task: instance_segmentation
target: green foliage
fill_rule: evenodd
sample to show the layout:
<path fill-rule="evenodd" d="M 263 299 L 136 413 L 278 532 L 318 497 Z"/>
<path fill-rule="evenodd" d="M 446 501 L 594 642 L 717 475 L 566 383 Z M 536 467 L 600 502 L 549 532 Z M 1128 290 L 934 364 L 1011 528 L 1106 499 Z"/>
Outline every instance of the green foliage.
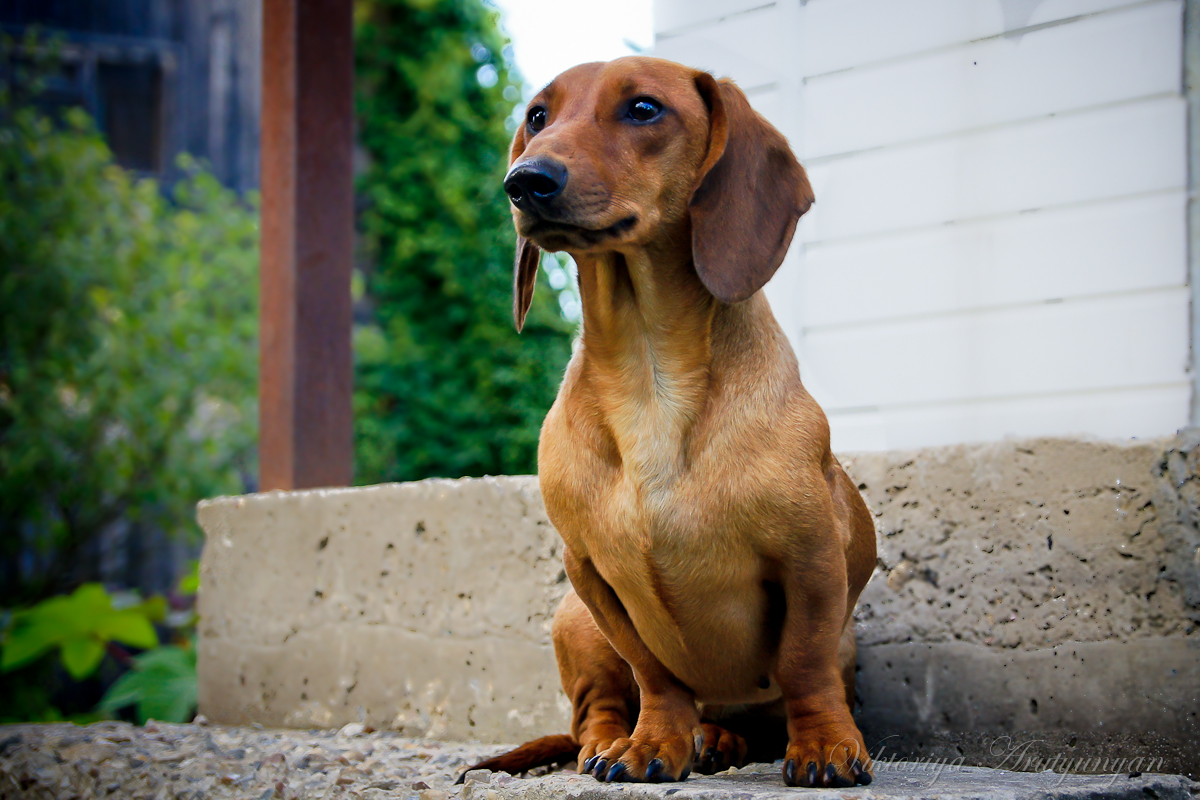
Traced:
<path fill-rule="evenodd" d="M 356 47 L 360 141 L 371 159 L 359 187 L 366 204 L 360 220 L 370 266 L 364 289 L 374 320 L 356 331 L 356 478 L 362 483 L 430 477 L 534 472 L 539 425 L 553 398 L 570 352 L 569 327 L 555 308 L 553 293 L 543 285 L 520 337 L 513 330 L 511 315 L 513 232 L 502 184 L 510 137 L 505 126 L 520 84 L 501 53 L 505 43 L 496 26 L 496 14 L 477 0 L 360 0 L 356 7 Z"/>
<path fill-rule="evenodd" d="M 119 519 L 194 536 L 193 507 L 199 498 L 242 490 L 241 473 L 250 469 L 255 435 L 257 214 L 193 164 L 182 164 L 189 174 L 167 198 L 152 180 L 137 180 L 119 168 L 89 120 L 77 110 L 54 122 L 29 107 L 14 108 L 6 95 L 0 101 L 0 309 L 0 602 L 27 603 L 97 577 L 94 558 L 85 558 L 104 529 Z M 18 555 L 35 553 L 34 569 L 15 570 Z"/>
<path fill-rule="evenodd" d="M 112 598 L 99 584 L 86 584 L 68 596 L 58 596 L 42 601 L 30 609 L 14 612 L 0 651 L 0 671 L 7 672 L 26 665 L 57 648 L 63 665 L 72 678 L 78 681 L 88 677 L 96 670 L 105 654 L 105 645 L 110 641 L 116 641 L 141 649 L 155 648 L 159 643 L 152 622 L 164 619 L 166 604 L 160 596 L 127 608 L 115 609 Z"/>
<path fill-rule="evenodd" d="M 54 705 L 47 684 L 53 673 L 45 657 L 56 650 L 61 666 L 76 683 L 92 677 L 103 662 L 110 641 L 146 651 L 134 657 L 122 656 L 130 668 L 112 683 L 91 715 L 74 715 L 80 721 L 92 721 L 133 705 L 139 724 L 150 718 L 179 723 L 191 719 L 197 699 L 196 659 L 194 639 L 195 614 L 185 613 L 181 622 L 171 622 L 165 599 L 158 595 L 135 603 L 129 595 L 113 597 L 98 584 L 86 584 L 68 596 L 54 596 L 27 609 L 12 612 L 0 643 L 0 672 L 11 673 L 4 687 L 5 713 L 0 716 L 0 723 L 22 721 L 59 721 L 65 717 Z M 153 623 L 165 623 L 175 626 L 183 644 L 160 645 Z"/>
<path fill-rule="evenodd" d="M 97 707 L 98 712 L 112 713 L 131 705 L 135 706 L 137 722 L 142 725 L 149 719 L 171 722 L 185 722 L 191 719 L 197 700 L 196 651 L 194 645 L 188 646 L 166 645 L 134 657 L 132 668 L 113 683 Z"/>
<path fill-rule="evenodd" d="M 181 595 L 186 596 L 194 596 L 198 594 L 200 585 L 199 564 L 198 559 L 191 562 L 188 573 L 180 578 L 177 588 L 177 592 Z"/>

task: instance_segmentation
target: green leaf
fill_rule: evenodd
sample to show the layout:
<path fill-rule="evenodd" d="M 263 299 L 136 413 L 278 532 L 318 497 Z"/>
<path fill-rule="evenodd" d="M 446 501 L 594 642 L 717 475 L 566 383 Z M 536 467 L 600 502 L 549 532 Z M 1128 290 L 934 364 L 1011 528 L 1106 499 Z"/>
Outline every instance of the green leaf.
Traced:
<path fill-rule="evenodd" d="M 95 630 L 96 635 L 105 640 L 114 640 L 143 650 L 155 647 L 159 644 L 158 636 L 140 606 L 126 610 L 112 612 L 99 620 Z"/>
<path fill-rule="evenodd" d="M 61 657 L 64 667 L 74 680 L 79 681 L 91 675 L 99 665 L 105 653 L 104 645 L 95 638 L 81 636 L 65 641 L 61 647 Z"/>
<path fill-rule="evenodd" d="M 109 687 L 96 708 L 97 711 L 111 713 L 135 704 L 139 701 L 144 690 L 143 685 L 146 679 L 138 672 L 132 669 L 123 674 Z"/>
<path fill-rule="evenodd" d="M 113 610 L 111 597 L 99 584 L 86 584 L 68 596 L 50 598 L 29 609 L 15 612 L 0 655 L 0 671 L 6 672 L 28 664 L 57 647 L 63 664 L 74 679 L 82 679 L 95 671 L 104 655 L 104 643 L 115 640 L 140 649 L 154 648 L 160 642 L 149 619 L 165 617 L 166 603 L 161 597 L 154 597 L 125 609 Z"/>
<path fill-rule="evenodd" d="M 6 672 L 28 664 L 61 644 L 64 639 L 78 633 L 80 620 L 72 605 L 71 597 L 55 597 L 47 600 L 30 609 L 15 612 L 0 655 L 0 671 Z"/>
<path fill-rule="evenodd" d="M 27 617 L 14 616 L 13 622 L 0 650 L 0 672 L 7 672 L 30 663 L 55 647 L 57 643 L 56 635 L 53 630 L 31 624 Z"/>
<path fill-rule="evenodd" d="M 86 619 L 102 615 L 112 610 L 113 605 L 112 598 L 102 585 L 97 583 L 88 583 L 80 586 L 69 598 L 69 605 L 72 612 L 81 616 Z"/>
<path fill-rule="evenodd" d="M 199 560 L 194 560 L 188 573 L 180 579 L 177 590 L 179 594 L 186 596 L 192 596 L 198 593 L 200 586 L 199 568 L 200 564 Z"/>
<path fill-rule="evenodd" d="M 197 701 L 196 660 L 194 648 L 168 645 L 144 653 L 135 658 L 133 668 L 114 682 L 97 707 L 97 711 L 112 712 L 131 705 L 136 705 L 138 720 L 143 723 L 150 718 L 171 722 L 183 722 L 189 719 Z"/>
<path fill-rule="evenodd" d="M 167 599 L 160 595 L 154 595 L 136 604 L 121 610 L 129 610 L 137 612 L 152 622 L 162 622 L 166 617 L 168 609 Z"/>

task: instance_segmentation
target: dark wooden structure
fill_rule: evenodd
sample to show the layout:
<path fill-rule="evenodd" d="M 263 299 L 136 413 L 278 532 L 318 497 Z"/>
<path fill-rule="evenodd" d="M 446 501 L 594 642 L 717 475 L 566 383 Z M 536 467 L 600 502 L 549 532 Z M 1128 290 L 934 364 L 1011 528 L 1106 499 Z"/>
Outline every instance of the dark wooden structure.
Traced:
<path fill-rule="evenodd" d="M 263 18 L 261 333 L 260 356 L 260 490 L 349 485 L 353 477 L 352 442 L 351 270 L 353 251 L 353 53 L 351 0 L 265 0 Z"/>
<path fill-rule="evenodd" d="M 119 164 L 138 173 L 172 180 L 177 174 L 176 157 L 185 151 L 207 165 L 223 184 L 241 192 L 257 187 L 259 174 L 260 30 L 261 0 L 0 0 L 0 32 L 18 42 L 0 61 L 0 85 L 21 81 L 20 63 L 34 58 L 20 44 L 31 31 L 53 44 L 58 57 L 36 102 L 49 107 L 79 106 L 87 110 L 105 136 Z"/>

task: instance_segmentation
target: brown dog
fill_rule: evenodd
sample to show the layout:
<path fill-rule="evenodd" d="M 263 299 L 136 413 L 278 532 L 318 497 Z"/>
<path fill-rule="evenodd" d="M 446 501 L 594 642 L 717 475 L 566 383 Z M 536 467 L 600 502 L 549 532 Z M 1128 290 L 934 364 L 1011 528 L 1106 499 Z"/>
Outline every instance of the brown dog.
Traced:
<path fill-rule="evenodd" d="M 787 785 L 840 786 L 871 782 L 871 761 L 851 715 L 855 654 L 852 609 L 875 564 L 875 533 L 866 504 L 831 452 L 826 417 L 801 384 L 794 354 L 760 290 L 782 262 L 799 218 L 814 200 L 807 178 L 782 135 L 758 115 L 735 84 L 664 60 L 636 57 L 575 66 L 535 96 L 513 143 L 506 182 L 518 234 L 514 310 L 519 331 L 531 301 L 541 249 L 568 252 L 577 263 L 583 308 L 581 339 L 541 433 L 538 474 L 548 515 L 563 539 L 565 567 L 573 587 L 555 615 L 553 637 L 562 683 L 574 709 L 571 737 L 547 737 L 480 766 L 517 771 L 573 755 L 600 780 L 683 780 L 693 767 L 708 773 L 742 762 L 762 722 L 731 732 L 750 712 L 773 711 L 786 725 L 783 777 Z"/>

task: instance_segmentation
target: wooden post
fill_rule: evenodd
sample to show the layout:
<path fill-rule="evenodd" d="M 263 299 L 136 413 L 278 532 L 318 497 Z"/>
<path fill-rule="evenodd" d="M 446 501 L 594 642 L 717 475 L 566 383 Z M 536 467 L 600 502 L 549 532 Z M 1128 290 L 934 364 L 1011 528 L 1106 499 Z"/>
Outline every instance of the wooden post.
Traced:
<path fill-rule="evenodd" d="M 262 188 L 260 366 L 260 490 L 349 485 L 353 478 L 352 439 L 351 271 L 353 251 L 353 67 L 352 0 L 266 0 L 263 4 Z"/>

